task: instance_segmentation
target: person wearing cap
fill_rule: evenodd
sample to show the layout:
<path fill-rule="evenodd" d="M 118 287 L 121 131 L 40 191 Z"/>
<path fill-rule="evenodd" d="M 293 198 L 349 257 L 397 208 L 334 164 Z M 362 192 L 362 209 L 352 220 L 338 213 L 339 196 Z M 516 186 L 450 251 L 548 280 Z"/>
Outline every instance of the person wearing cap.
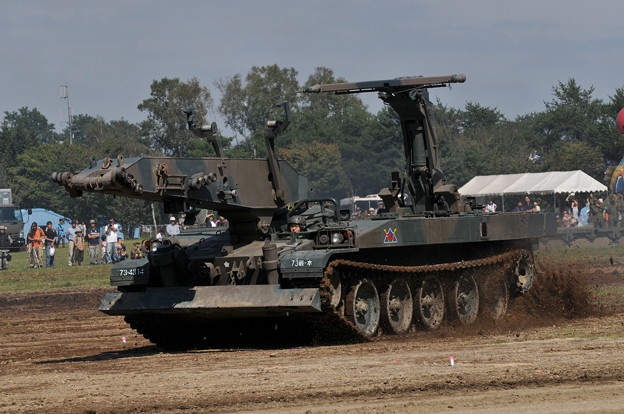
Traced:
<path fill-rule="evenodd" d="M 206 223 L 206 227 L 212 228 L 213 227 L 217 227 L 217 223 L 215 221 L 215 217 L 213 213 L 209 213 L 207 216 Z"/>
<path fill-rule="evenodd" d="M 85 239 L 83 235 L 82 229 L 79 227 L 76 231 L 74 242 L 74 251 L 73 262 L 74 266 L 81 266 L 84 259 Z"/>
<path fill-rule="evenodd" d="M 66 236 L 68 240 L 68 265 L 72 267 L 73 259 L 74 241 L 77 229 L 77 222 L 74 218 L 71 222 L 71 227 L 69 227 L 66 231 Z"/>
<path fill-rule="evenodd" d="M 142 243 L 136 242 L 133 244 L 133 248 L 131 252 L 131 257 L 130 255 L 131 260 L 140 259 L 144 257 L 144 253 L 141 244 Z"/>
<path fill-rule="evenodd" d="M 54 265 L 55 249 L 55 245 L 57 236 L 57 232 L 54 230 L 52 221 L 49 221 L 46 223 L 46 227 L 44 231 L 45 237 L 46 266 L 47 267 L 53 267 Z"/>
<path fill-rule="evenodd" d="M 171 237 L 175 237 L 180 234 L 180 230 L 179 226 L 176 221 L 175 217 L 171 216 L 173 217 L 170 217 L 170 223 L 166 226 L 166 230 L 167 234 Z"/>
<path fill-rule="evenodd" d="M 45 235 L 42 229 L 38 227 L 37 222 L 32 222 L 31 229 L 27 237 L 28 242 L 29 262 L 30 268 L 38 268 L 42 267 L 43 247 L 43 240 L 45 239 Z"/>
<path fill-rule="evenodd" d="M 109 223 L 105 228 L 104 232 L 106 236 L 106 251 L 105 260 L 107 264 L 114 263 L 118 262 L 117 251 L 118 226 L 115 222 L 114 218 L 110 218 Z"/>
<path fill-rule="evenodd" d="M 57 240 L 56 245 L 58 247 L 62 246 L 63 248 L 65 245 L 65 230 L 64 219 L 60 218 L 58 223 L 56 227 L 57 236 Z"/>
<path fill-rule="evenodd" d="M 99 252 L 100 232 L 96 225 L 96 220 L 91 219 L 89 223 L 89 227 L 86 232 L 86 236 L 87 240 L 90 265 L 98 265 L 99 256 Z"/>

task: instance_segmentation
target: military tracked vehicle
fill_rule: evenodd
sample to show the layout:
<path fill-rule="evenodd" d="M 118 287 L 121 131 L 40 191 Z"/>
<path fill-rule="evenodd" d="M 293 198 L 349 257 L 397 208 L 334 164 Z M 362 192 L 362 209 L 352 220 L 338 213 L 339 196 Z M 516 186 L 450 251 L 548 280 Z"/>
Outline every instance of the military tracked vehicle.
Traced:
<path fill-rule="evenodd" d="M 75 197 L 87 191 L 162 202 L 166 213 L 184 213 L 189 224 L 201 209 L 213 209 L 229 220 L 229 229 L 208 234 L 194 231 L 159 243 L 152 241 L 147 259 L 121 262 L 112 267 L 110 279 L 117 292 L 107 294 L 98 309 L 109 315 L 123 315 L 128 323 L 152 342 L 168 348 L 209 347 L 230 339 L 264 337 L 280 332 L 331 341 L 362 341 L 379 334 L 403 334 L 415 329 L 436 329 L 447 323 L 470 324 L 480 317 L 494 319 L 504 316 L 509 299 L 530 289 L 534 277 L 533 248 L 541 237 L 555 234 L 555 215 L 536 213 L 487 213 L 472 200 L 463 201 L 455 186 L 447 182 L 439 166 L 438 143 L 432 124 L 428 89 L 466 81 L 464 75 L 404 78 L 356 83 L 320 84 L 301 92 L 338 94 L 374 92 L 397 112 L 401 123 L 405 153 L 405 169 L 392 173 L 389 187 L 378 192 L 384 206 L 372 215 L 354 221 L 333 198 L 311 197 L 306 178 L 299 176 L 287 162 L 277 159 L 274 147 L 277 135 L 289 125 L 288 110 L 284 120 L 267 122 L 267 159 L 227 159 L 222 152 L 216 124 L 196 126 L 191 112 L 187 113 L 189 127 L 197 137 L 211 141 L 217 157 L 189 158 L 148 157 L 92 160 L 90 167 L 78 173 L 53 173 L 51 178 Z"/>

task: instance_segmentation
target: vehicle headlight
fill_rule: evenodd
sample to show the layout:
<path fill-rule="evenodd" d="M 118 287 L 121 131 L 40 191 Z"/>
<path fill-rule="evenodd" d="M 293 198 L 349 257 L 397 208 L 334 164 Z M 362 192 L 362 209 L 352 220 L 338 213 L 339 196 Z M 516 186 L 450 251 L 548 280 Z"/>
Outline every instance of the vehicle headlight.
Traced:
<path fill-rule="evenodd" d="M 339 232 L 335 232 L 333 233 L 332 234 L 332 244 L 340 244 L 344 242 L 344 236 Z"/>

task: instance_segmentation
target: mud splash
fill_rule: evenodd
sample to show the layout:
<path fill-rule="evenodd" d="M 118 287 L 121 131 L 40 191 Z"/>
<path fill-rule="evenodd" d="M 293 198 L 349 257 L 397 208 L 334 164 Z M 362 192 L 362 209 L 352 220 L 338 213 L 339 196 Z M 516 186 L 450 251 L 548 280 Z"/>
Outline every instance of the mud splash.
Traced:
<path fill-rule="evenodd" d="M 621 304 L 602 303 L 597 298 L 595 293 L 606 286 L 615 286 L 624 284 L 624 279 L 616 269 L 608 268 L 598 268 L 584 264 L 566 265 L 541 265 L 537 267 L 533 286 L 527 294 L 510 299 L 506 316 L 496 321 L 481 315 L 474 324 L 466 326 L 450 322 L 437 331 L 421 331 L 408 334 L 415 340 L 426 338 L 456 338 L 466 336 L 520 332 L 537 328 L 563 323 L 568 320 L 599 316 L 622 312 L 624 308 Z M 385 335 L 377 339 L 395 341 L 401 338 Z"/>
<path fill-rule="evenodd" d="M 603 309 L 592 300 L 592 289 L 588 278 L 584 277 L 585 271 L 577 266 L 560 266 L 554 267 L 544 266 L 537 274 L 532 288 L 529 293 L 517 299 L 515 304 L 525 313 L 539 320 L 568 319 L 581 318 L 601 314 Z"/>

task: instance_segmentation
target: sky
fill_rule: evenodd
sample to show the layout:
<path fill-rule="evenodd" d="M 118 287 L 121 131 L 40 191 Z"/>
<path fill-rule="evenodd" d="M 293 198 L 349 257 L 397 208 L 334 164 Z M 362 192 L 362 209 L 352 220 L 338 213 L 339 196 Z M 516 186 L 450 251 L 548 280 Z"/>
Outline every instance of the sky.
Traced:
<path fill-rule="evenodd" d="M 225 80 L 237 74 L 246 75 L 253 66 L 276 65 L 296 68 L 302 84 L 318 65 L 332 69 L 337 76 L 353 82 L 419 75 L 432 76 L 465 73 L 467 82 L 432 91 L 432 95 L 450 107 L 463 108 L 468 101 L 499 110 L 511 120 L 520 115 L 544 110 L 544 102 L 553 100 L 552 87 L 573 77 L 584 88 L 595 87 L 594 97 L 605 100 L 624 84 L 624 0 L 526 0 L 518 2 L 487 0 L 217 0 L 86 0 L 1 0 L 0 13 L 0 117 L 21 107 L 36 108 L 59 130 L 67 124 L 67 99 L 61 99 L 61 85 L 68 84 L 71 113 L 100 116 L 108 121 L 124 119 L 137 124 L 147 117 L 136 106 L 149 97 L 151 81 L 164 78 L 198 79 L 218 101 L 219 95 L 214 81 Z M 373 93 L 362 97 L 374 114 L 383 106 Z"/>

